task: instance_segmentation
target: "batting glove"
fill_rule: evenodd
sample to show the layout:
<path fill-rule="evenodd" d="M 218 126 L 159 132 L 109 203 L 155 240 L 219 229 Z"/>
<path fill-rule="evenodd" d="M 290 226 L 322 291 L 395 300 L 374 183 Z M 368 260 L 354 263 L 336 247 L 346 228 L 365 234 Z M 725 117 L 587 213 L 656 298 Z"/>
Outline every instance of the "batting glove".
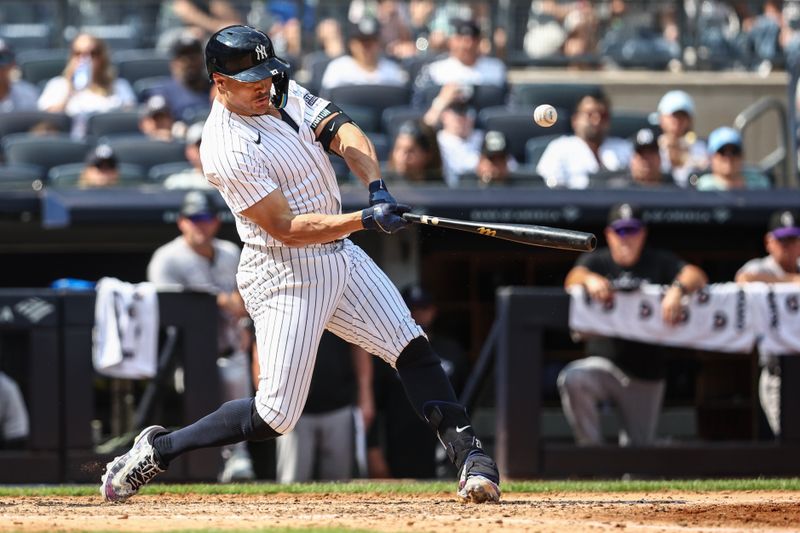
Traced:
<path fill-rule="evenodd" d="M 395 204 L 397 203 L 393 196 L 389 193 L 385 183 L 382 179 L 378 179 L 369 183 L 369 205 L 372 206 L 383 203 Z"/>
<path fill-rule="evenodd" d="M 366 209 L 362 210 L 362 223 L 364 228 L 370 230 L 381 231 L 388 234 L 393 234 L 411 224 L 403 218 L 402 214 L 412 210 L 409 206 L 401 204 L 385 203 L 381 203 Z"/>

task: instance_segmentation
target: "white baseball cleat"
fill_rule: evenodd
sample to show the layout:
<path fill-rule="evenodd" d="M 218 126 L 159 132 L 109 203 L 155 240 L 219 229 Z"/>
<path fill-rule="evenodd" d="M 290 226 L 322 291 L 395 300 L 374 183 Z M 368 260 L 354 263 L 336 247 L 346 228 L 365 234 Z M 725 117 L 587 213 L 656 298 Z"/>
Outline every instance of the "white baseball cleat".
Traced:
<path fill-rule="evenodd" d="M 462 468 L 457 495 L 465 502 L 480 503 L 499 503 L 501 492 L 499 485 L 499 474 L 495 462 L 481 450 L 477 449 L 468 456 Z"/>
<path fill-rule="evenodd" d="M 155 425 L 145 428 L 135 439 L 132 448 L 125 454 L 117 457 L 106 465 L 106 470 L 101 479 L 100 492 L 106 502 L 121 503 L 137 493 L 140 488 L 149 482 L 158 474 L 165 471 L 158 463 L 155 457 L 155 450 L 152 443 L 155 436 L 166 432 L 165 427 Z"/>

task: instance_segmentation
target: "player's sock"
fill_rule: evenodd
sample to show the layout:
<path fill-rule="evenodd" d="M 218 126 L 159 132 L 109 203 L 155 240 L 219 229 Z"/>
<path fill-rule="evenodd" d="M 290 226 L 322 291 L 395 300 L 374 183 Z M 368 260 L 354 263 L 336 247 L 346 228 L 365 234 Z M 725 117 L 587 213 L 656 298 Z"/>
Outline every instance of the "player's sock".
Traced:
<path fill-rule="evenodd" d="M 265 440 L 280 435 L 266 424 L 257 412 L 254 398 L 248 398 L 229 401 L 223 404 L 215 411 L 192 424 L 181 429 L 155 437 L 153 444 L 160 463 L 166 467 L 172 459 L 186 452 L 202 448 L 226 445 L 248 440 Z"/>
<path fill-rule="evenodd" d="M 407 396 L 413 407 L 420 417 L 427 420 L 424 411 L 425 404 L 431 401 L 440 401 L 453 403 L 457 402 L 452 386 L 443 369 L 440 360 L 425 337 L 417 337 L 410 342 L 402 352 L 396 362 L 396 368 Z"/>

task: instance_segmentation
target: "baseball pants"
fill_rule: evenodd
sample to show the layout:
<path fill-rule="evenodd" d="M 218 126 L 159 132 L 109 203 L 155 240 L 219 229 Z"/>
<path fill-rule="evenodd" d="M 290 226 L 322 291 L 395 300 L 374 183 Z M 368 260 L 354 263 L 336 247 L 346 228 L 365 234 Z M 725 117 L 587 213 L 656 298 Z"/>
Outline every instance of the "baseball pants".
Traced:
<path fill-rule="evenodd" d="M 255 403 L 259 414 L 272 429 L 283 434 L 293 429 L 302 412 L 309 388 L 320 338 L 325 329 L 381 358 L 394 367 L 398 356 L 411 340 L 424 335 L 422 329 L 415 323 L 395 286 L 364 251 L 346 239 L 332 243 L 298 248 L 288 247 L 245 247 L 237 276 L 238 285 L 248 311 L 255 325 L 260 367 Z"/>
<path fill-rule="evenodd" d="M 597 445 L 603 443 L 599 406 L 600 402 L 611 402 L 616 405 L 621 421 L 619 441 L 620 446 L 651 444 L 654 440 L 665 389 L 665 380 L 643 380 L 629 377 L 608 359 L 594 356 L 575 361 L 566 366 L 559 375 L 557 382 L 563 410 L 579 445 Z"/>

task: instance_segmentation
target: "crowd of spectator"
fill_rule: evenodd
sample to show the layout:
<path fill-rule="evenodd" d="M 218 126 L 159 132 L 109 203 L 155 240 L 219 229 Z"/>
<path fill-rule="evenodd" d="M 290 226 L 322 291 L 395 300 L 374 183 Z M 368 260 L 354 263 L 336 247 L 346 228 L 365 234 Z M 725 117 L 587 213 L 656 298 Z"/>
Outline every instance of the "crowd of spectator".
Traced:
<path fill-rule="evenodd" d="M 560 125 L 552 130 L 519 126 L 519 116 L 530 112 L 513 103 L 507 70 L 508 38 L 486 7 L 469 2 L 393 1 L 351 1 L 345 19 L 332 8 L 301 6 L 296 2 L 269 2 L 260 18 L 237 2 L 220 0 L 204 3 L 175 0 L 160 5 L 157 26 L 159 34 L 149 70 L 132 74 L 116 60 L 124 50 L 112 50 L 113 42 L 87 32 L 78 33 L 69 42 L 69 55 L 59 74 L 34 84 L 22 78 L 11 43 L 0 39 L 0 112 L 15 114 L 37 110 L 68 119 L 70 138 L 85 145 L 85 154 L 99 144 L 123 143 L 138 135 L 161 143 L 187 144 L 186 152 L 164 150 L 144 163 L 120 151 L 119 162 L 138 167 L 138 182 L 174 187 L 202 186 L 202 179 L 164 181 L 172 174 L 193 171 L 197 179 L 202 170 L 190 155 L 195 140 L 186 137 L 192 126 L 204 120 L 214 96 L 203 63 L 203 41 L 215 30 L 234 22 L 261 22 L 273 37 L 277 49 L 293 66 L 292 76 L 316 94 L 336 101 L 370 134 L 389 179 L 454 187 L 523 184 L 570 188 L 648 186 L 696 187 L 702 190 L 769 187 L 772 178 L 733 155 L 732 179 L 720 177 L 727 151 L 744 151 L 743 142 L 728 143 L 722 152 L 710 150 L 697 134 L 693 97 L 681 90 L 667 90 L 653 114 L 641 113 L 640 129 L 650 129 L 658 142 L 661 175 L 651 167 L 656 156 L 631 131 L 616 132 L 610 96 L 587 86 L 586 94 L 560 111 Z M 546 0 L 531 3 L 524 48 L 532 58 L 555 54 L 586 57 L 594 53 L 611 57 L 619 42 L 636 43 L 654 57 L 653 46 L 675 58 L 681 31 L 673 6 L 648 9 L 643 2 L 575 3 Z M 753 54 L 760 54 L 777 66 L 795 41 L 793 4 L 769 1 L 759 13 L 741 9 L 733 14 L 741 24 L 738 49 L 747 41 Z M 16 128 L 4 144 L 7 176 L 17 163 L 40 170 L 39 181 L 47 185 L 52 166 L 77 163 L 84 157 L 67 156 L 48 165 L 8 149 L 21 135 L 64 134 L 45 113 Z M 708 33 L 714 34 L 715 23 L 733 17 L 720 2 L 704 0 L 692 21 L 708 17 Z M 306 29 L 314 29 L 319 50 L 304 56 L 302 38 Z M 373 87 L 374 101 L 358 96 L 347 88 L 361 86 Z M 100 115 L 119 117 L 112 129 L 102 128 Z M 353 180 L 341 163 L 335 166 L 343 183 Z M 777 51 L 767 52 L 766 35 L 775 35 Z M 505 158 L 490 147 L 504 144 Z M 139 114 L 136 128 L 126 112 Z M 725 124 L 702 124 L 703 132 Z M 630 28 L 650 28 L 630 36 Z M 496 175 L 513 174 L 511 179 L 496 179 Z M 414 129 L 426 135 L 404 135 Z M 53 186 L 71 182 L 49 180 Z M 16 187 L 19 181 L 4 180 Z"/>

